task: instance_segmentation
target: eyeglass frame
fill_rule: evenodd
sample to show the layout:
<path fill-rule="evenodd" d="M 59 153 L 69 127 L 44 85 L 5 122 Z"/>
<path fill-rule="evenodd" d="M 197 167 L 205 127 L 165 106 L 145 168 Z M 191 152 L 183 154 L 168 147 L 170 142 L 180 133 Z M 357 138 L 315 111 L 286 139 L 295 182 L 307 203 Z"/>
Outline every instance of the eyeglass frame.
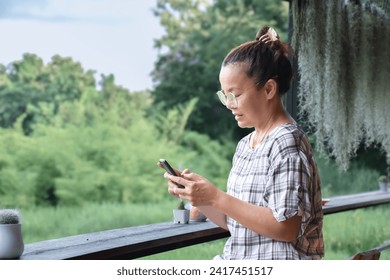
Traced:
<path fill-rule="evenodd" d="M 229 102 L 234 108 L 238 107 L 238 102 L 236 97 L 232 92 L 228 92 L 225 94 L 223 90 L 220 90 L 216 92 L 216 93 L 220 101 L 223 105 L 227 107 L 227 102 Z"/>
<path fill-rule="evenodd" d="M 226 93 L 222 90 L 220 90 L 216 92 L 216 93 L 220 101 L 223 105 L 227 107 L 227 102 L 229 102 L 233 108 L 237 108 L 238 107 L 238 103 L 237 98 L 232 92 L 228 92 Z M 253 86 L 256 87 L 262 83 L 260 82 L 258 82 Z"/>
<path fill-rule="evenodd" d="M 233 106 L 233 108 L 237 108 L 238 107 L 238 103 L 237 98 L 232 92 L 228 92 L 226 95 L 222 89 L 216 92 L 216 93 L 220 101 L 223 105 L 227 107 L 227 101 L 229 101 Z M 265 82 L 260 81 L 255 84 L 254 87 L 257 87 L 262 84 L 265 85 L 267 81 L 272 79 L 275 80 L 279 77 L 277 75 L 270 78 Z M 228 100 L 228 95 L 230 98 L 230 100 Z"/>

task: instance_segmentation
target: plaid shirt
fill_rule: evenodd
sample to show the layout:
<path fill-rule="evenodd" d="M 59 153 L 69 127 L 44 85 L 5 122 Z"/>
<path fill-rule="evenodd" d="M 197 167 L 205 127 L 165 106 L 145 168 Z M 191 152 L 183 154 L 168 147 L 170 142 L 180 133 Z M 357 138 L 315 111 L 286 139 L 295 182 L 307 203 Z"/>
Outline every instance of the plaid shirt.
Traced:
<path fill-rule="evenodd" d="M 277 221 L 283 221 L 297 214 L 303 218 L 298 238 L 292 242 L 277 241 L 265 236 L 260 235 L 244 227 L 236 221 L 227 216 L 227 222 L 231 235 L 225 246 L 223 255 L 215 257 L 218 259 L 321 259 L 324 254 L 324 248 L 322 230 L 323 213 L 322 211 L 320 183 L 316 166 L 308 139 L 302 130 L 295 124 L 286 124 L 275 128 L 260 145 L 253 149 L 249 145 L 250 134 L 243 138 L 238 144 L 233 160 L 233 164 L 228 181 L 228 194 L 253 204 L 270 208 Z"/>

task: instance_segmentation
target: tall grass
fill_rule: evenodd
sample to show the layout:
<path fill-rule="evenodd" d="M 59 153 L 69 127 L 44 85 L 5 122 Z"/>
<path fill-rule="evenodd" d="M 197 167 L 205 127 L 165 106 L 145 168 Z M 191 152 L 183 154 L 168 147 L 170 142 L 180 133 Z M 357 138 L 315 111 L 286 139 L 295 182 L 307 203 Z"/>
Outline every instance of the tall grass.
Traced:
<path fill-rule="evenodd" d="M 155 223 L 164 221 L 168 221 L 172 219 L 172 209 L 177 208 L 177 201 L 174 199 L 156 204 L 149 203 L 141 204 L 130 204 L 108 203 L 99 204 L 93 203 L 78 207 L 63 206 L 61 207 L 37 207 L 26 209 L 21 209 L 22 217 L 24 242 L 28 243 L 86 233 L 126 227 L 138 225 Z"/>
<path fill-rule="evenodd" d="M 375 247 L 386 241 L 390 241 L 390 205 L 385 205 L 372 208 L 362 209 L 334 214 L 325 216 L 324 223 L 324 235 L 327 253 L 325 257 L 327 259 L 337 259 L 340 257 L 348 258 L 358 252 L 364 251 Z M 382 252 L 381 259 L 390 259 L 390 250 Z"/>
<path fill-rule="evenodd" d="M 85 233 L 166 221 L 172 220 L 172 214 L 171 210 L 177 206 L 177 202 L 174 198 L 157 204 L 121 204 L 117 203 L 91 204 L 81 207 L 59 207 L 55 208 L 49 207 L 45 208 L 41 207 L 25 210 L 21 209 L 23 221 L 23 231 L 25 242 L 27 243 Z M 390 238 L 390 205 L 385 205 L 372 208 L 362 209 L 335 214 L 325 216 L 323 229 L 326 248 L 325 260 L 349 259 L 354 254 L 377 246 Z M 214 241 L 146 257 L 144 259 L 160 260 L 164 259 L 207 260 L 222 252 L 226 239 Z M 381 259 L 390 260 L 390 249 L 382 253 Z"/>

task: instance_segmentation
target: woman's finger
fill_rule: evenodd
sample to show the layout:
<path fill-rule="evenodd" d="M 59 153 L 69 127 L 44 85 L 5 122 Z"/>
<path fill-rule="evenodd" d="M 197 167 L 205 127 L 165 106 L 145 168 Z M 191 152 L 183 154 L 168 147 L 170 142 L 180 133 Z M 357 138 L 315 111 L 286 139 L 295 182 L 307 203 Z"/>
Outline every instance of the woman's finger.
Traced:
<path fill-rule="evenodd" d="M 190 181 L 187 180 L 183 178 L 178 176 L 174 176 L 167 173 L 166 174 L 165 172 L 164 177 L 167 179 L 173 182 L 183 186 L 185 187 L 189 185 Z"/>
<path fill-rule="evenodd" d="M 179 195 L 184 195 L 179 191 L 183 189 L 178 188 L 176 184 L 170 181 L 169 180 L 169 184 L 168 191 L 169 193 L 174 196 L 179 197 Z"/>
<path fill-rule="evenodd" d="M 203 177 L 195 173 L 185 173 L 183 174 L 182 172 L 182 178 L 186 179 L 188 181 L 192 181 L 196 182 L 197 181 L 202 180 Z"/>
<path fill-rule="evenodd" d="M 190 174 L 191 173 L 189 169 L 187 168 L 183 170 L 181 174 L 182 175 L 186 174 Z"/>

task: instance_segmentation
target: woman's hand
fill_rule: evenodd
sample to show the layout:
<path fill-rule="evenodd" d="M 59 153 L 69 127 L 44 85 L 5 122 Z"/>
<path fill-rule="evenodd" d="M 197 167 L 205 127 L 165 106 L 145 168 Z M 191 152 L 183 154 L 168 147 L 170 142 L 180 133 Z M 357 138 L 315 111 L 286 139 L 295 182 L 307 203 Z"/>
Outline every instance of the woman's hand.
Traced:
<path fill-rule="evenodd" d="M 178 176 L 173 176 L 167 173 L 164 174 L 164 176 L 168 181 L 169 188 L 168 190 L 171 194 L 179 197 L 187 201 L 194 206 L 211 206 L 218 198 L 218 196 L 221 191 L 206 179 L 203 177 L 195 173 L 191 173 L 187 168 Z M 175 183 L 182 185 L 185 187 L 184 189 L 178 188 Z"/>
<path fill-rule="evenodd" d="M 172 195 L 176 196 L 188 201 L 193 206 L 199 207 L 200 211 L 216 224 L 225 229 L 228 230 L 226 222 L 226 216 L 222 213 L 213 207 L 213 205 L 218 198 L 216 198 L 225 194 L 217 188 L 206 179 L 194 173 L 192 173 L 187 169 L 181 172 L 174 168 L 175 173 L 179 176 L 173 176 L 166 172 L 165 171 L 164 176 L 168 181 L 168 192 Z M 184 189 L 178 187 L 176 183 L 183 185 Z M 156 164 L 160 167 L 163 168 L 160 162 Z"/>

